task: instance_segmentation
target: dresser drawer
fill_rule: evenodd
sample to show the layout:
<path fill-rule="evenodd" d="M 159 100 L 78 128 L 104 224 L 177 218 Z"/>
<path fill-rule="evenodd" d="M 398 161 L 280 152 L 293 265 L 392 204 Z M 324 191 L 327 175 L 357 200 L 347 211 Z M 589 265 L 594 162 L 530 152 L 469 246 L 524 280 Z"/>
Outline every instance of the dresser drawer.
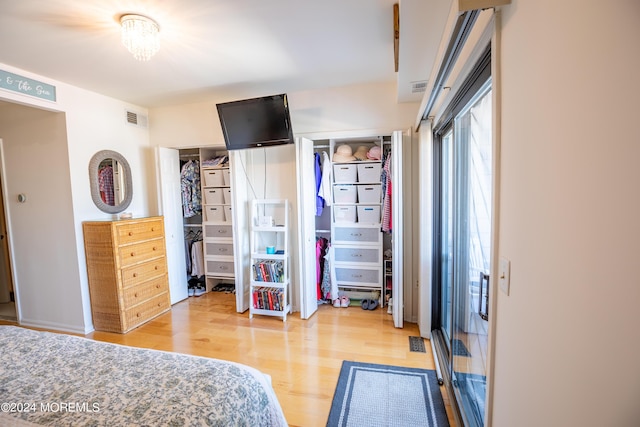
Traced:
<path fill-rule="evenodd" d="M 381 247 L 360 247 L 338 246 L 334 245 L 334 259 L 336 263 L 362 263 L 381 264 L 382 260 L 381 255 Z"/>
<path fill-rule="evenodd" d="M 362 227 L 334 225 L 334 231 L 332 241 L 333 244 L 345 243 L 374 244 L 378 244 L 382 242 L 382 235 L 380 227 Z"/>
<path fill-rule="evenodd" d="M 381 280 L 381 268 L 354 268 L 335 266 L 336 281 L 342 285 L 349 283 L 353 283 L 355 285 L 371 285 L 380 286 Z"/>
<path fill-rule="evenodd" d="M 227 277 L 232 277 L 235 275 L 234 270 L 234 262 L 230 261 L 214 259 L 205 259 L 205 269 L 207 275 L 221 275 Z"/>
<path fill-rule="evenodd" d="M 128 223 L 116 224 L 117 245 L 123 245 L 156 238 L 164 237 L 163 224 L 162 220 L 157 220 L 155 221 L 147 221 Z"/>
<path fill-rule="evenodd" d="M 164 239 L 157 239 L 136 244 L 132 244 L 125 247 L 120 247 L 120 255 L 121 267 L 125 267 L 155 258 L 160 257 L 164 257 L 165 254 Z"/>
<path fill-rule="evenodd" d="M 234 255 L 233 250 L 233 243 L 219 242 L 210 242 L 204 241 L 204 256 L 227 256 L 231 257 Z"/>
<path fill-rule="evenodd" d="M 205 228 L 204 233 L 207 238 L 233 238 L 233 232 L 232 225 L 214 224 L 205 224 L 204 226 Z"/>
<path fill-rule="evenodd" d="M 139 325 L 156 316 L 170 309 L 170 301 L 168 291 L 155 297 L 125 311 L 125 315 L 127 330 Z"/>
<path fill-rule="evenodd" d="M 155 259 L 151 261 L 139 264 L 122 269 L 122 283 L 125 288 L 136 284 L 144 282 L 152 278 L 166 274 L 167 270 L 165 259 L 159 258 L 161 259 Z"/>
<path fill-rule="evenodd" d="M 167 291 L 168 285 L 167 280 L 167 276 L 166 274 L 152 279 L 146 282 L 125 289 L 123 293 L 125 310 L 129 308 L 146 301 L 162 293 Z"/>

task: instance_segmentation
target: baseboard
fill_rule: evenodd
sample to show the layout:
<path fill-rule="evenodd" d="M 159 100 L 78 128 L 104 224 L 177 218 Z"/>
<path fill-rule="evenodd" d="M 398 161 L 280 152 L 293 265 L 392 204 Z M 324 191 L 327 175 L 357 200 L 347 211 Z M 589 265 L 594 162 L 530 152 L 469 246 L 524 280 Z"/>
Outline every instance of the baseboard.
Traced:
<path fill-rule="evenodd" d="M 76 325 L 72 325 L 53 322 L 44 322 L 36 320 L 21 318 L 18 323 L 20 326 L 24 326 L 41 329 L 70 333 L 74 334 L 85 335 L 91 332 L 93 332 L 93 328 L 88 328 L 80 327 Z"/>

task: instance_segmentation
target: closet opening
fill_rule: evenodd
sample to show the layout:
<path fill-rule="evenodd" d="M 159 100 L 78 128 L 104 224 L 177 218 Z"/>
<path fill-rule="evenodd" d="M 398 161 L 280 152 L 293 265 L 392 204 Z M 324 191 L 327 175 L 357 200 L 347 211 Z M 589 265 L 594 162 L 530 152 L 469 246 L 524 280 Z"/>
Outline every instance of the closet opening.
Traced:
<path fill-rule="evenodd" d="M 393 134 L 345 138 L 311 139 L 301 138 L 297 141 L 299 238 L 301 245 L 300 267 L 302 283 L 301 288 L 301 318 L 310 318 L 320 305 L 329 305 L 336 309 L 354 308 L 368 310 L 384 310 L 392 316 L 396 327 L 402 327 L 403 313 L 403 288 L 402 273 L 405 268 L 403 256 L 403 239 L 395 236 L 402 236 L 403 215 L 402 204 L 397 202 L 402 192 L 402 143 L 408 136 L 400 131 Z M 394 260 L 402 260 L 399 265 L 394 265 Z"/>
<path fill-rule="evenodd" d="M 208 292 L 236 293 L 235 274 L 231 179 L 230 159 L 227 150 L 216 148 L 179 149 L 180 171 L 180 189 L 184 237 L 187 297 L 198 297 Z"/>

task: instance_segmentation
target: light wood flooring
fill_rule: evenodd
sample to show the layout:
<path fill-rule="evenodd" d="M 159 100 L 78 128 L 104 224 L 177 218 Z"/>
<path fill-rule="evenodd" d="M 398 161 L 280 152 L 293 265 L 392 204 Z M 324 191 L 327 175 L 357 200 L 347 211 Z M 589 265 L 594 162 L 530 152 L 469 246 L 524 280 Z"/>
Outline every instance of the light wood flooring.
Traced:
<path fill-rule="evenodd" d="M 395 328 L 386 308 L 368 312 L 359 307 L 339 308 L 323 304 L 310 320 L 301 320 L 298 312 L 288 316 L 286 323 L 275 317 L 257 316 L 250 320 L 248 313 L 235 313 L 235 295 L 216 292 L 211 292 L 199 297 L 191 297 L 173 306 L 171 311 L 126 334 L 95 332 L 86 336 L 96 340 L 229 360 L 249 365 L 271 375 L 273 387 L 290 425 L 309 427 L 326 425 L 333 395 L 343 360 L 431 369 L 435 369 L 429 341 L 425 340 L 426 353 L 410 352 L 408 336 L 419 336 L 417 324 L 406 323 L 402 329 Z M 450 424 L 455 425 L 445 389 L 441 387 Z"/>

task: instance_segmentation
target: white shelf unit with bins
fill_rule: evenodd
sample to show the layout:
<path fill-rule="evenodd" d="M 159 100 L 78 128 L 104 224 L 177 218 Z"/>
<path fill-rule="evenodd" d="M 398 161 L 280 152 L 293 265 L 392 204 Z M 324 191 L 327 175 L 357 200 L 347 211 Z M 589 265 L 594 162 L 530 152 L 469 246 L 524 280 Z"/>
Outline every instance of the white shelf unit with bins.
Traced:
<path fill-rule="evenodd" d="M 369 138 L 343 139 L 329 140 L 332 163 L 332 185 L 333 195 L 331 228 L 332 244 L 334 251 L 334 262 L 332 266 L 339 289 L 366 290 L 378 291 L 380 305 L 384 306 L 383 240 L 381 229 L 382 201 L 381 160 L 334 161 L 334 156 L 339 146 L 346 144 L 350 146 L 352 153 L 365 153 L 374 146 L 382 147 L 383 141 L 381 137 Z"/>
<path fill-rule="evenodd" d="M 251 261 L 250 300 L 250 319 L 254 314 L 281 317 L 285 322 L 287 314 L 291 312 L 290 279 L 289 226 L 289 200 L 271 199 L 252 201 L 252 211 L 250 243 Z"/>
<path fill-rule="evenodd" d="M 233 281 L 235 277 L 234 246 L 234 241 L 230 168 L 230 161 L 221 166 L 207 166 L 204 160 L 227 155 L 226 150 L 209 150 L 201 149 L 201 170 L 203 238 L 203 247 L 206 279 L 228 279 Z M 207 280 L 207 292 L 214 286 L 212 280 Z"/>

